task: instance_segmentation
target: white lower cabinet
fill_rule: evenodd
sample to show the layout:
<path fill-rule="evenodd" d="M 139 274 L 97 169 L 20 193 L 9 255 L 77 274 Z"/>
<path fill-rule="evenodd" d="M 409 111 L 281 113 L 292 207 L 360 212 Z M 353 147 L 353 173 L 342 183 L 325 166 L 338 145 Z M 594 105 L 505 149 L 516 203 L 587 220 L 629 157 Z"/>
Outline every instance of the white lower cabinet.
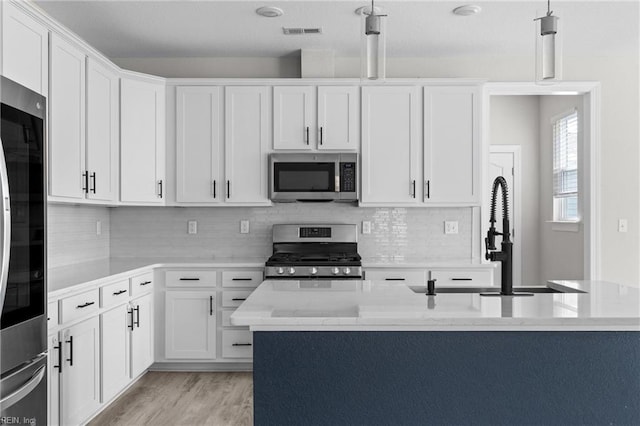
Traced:
<path fill-rule="evenodd" d="M 253 343 L 252 338 L 252 331 L 242 329 L 240 330 L 230 330 L 226 329 L 223 330 L 222 347 L 222 354 L 224 358 L 252 358 L 253 355 L 252 348 Z"/>
<path fill-rule="evenodd" d="M 130 378 L 136 378 L 141 374 L 154 362 L 153 341 L 153 300 L 153 294 L 148 294 L 132 301 L 129 308 L 133 319 L 133 324 L 130 324 L 130 330 L 131 337 L 130 341 L 131 347 L 131 371 Z"/>
<path fill-rule="evenodd" d="M 100 359 L 99 318 L 95 316 L 62 330 L 62 336 L 63 356 L 61 380 L 61 425 L 74 425 L 81 424 L 100 407 Z"/>
<path fill-rule="evenodd" d="M 48 365 L 47 367 L 49 372 L 48 377 L 48 398 L 47 402 L 48 412 L 48 420 L 47 424 L 50 426 L 58 426 L 60 423 L 60 417 L 59 407 L 60 397 L 59 393 L 60 389 L 60 366 L 62 362 L 60 339 L 57 333 L 56 333 L 48 337 Z"/>
<path fill-rule="evenodd" d="M 101 378 L 102 392 L 102 402 L 108 402 L 122 390 L 130 381 L 130 349 L 129 335 L 130 323 L 130 311 L 128 305 L 123 304 L 102 314 L 100 320 L 101 324 L 102 372 Z"/>
<path fill-rule="evenodd" d="M 165 355 L 167 359 L 216 359 L 216 296 L 215 291 L 167 291 L 165 295 L 165 339 L 166 344 Z"/>

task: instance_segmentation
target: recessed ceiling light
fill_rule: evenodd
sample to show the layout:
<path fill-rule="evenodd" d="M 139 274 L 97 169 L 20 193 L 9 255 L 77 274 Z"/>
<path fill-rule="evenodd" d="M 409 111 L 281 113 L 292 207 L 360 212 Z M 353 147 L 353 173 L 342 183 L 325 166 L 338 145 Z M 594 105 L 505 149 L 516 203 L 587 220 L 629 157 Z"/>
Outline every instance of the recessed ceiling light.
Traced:
<path fill-rule="evenodd" d="M 264 6 L 264 7 L 257 8 L 256 13 L 261 16 L 270 18 L 282 16 L 285 12 L 280 8 L 272 6 Z"/>
<path fill-rule="evenodd" d="M 453 13 L 460 16 L 469 16 L 477 14 L 481 12 L 481 7 L 476 5 L 464 5 L 453 9 Z"/>

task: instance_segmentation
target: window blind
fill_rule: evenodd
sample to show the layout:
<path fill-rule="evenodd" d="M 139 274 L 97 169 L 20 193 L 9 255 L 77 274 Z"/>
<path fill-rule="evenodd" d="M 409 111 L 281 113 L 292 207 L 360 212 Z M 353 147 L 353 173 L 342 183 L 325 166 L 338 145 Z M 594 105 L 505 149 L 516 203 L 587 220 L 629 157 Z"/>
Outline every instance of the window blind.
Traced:
<path fill-rule="evenodd" d="M 578 191 L 578 122 L 577 111 L 573 112 L 558 119 L 553 124 L 553 186 L 554 208 L 554 219 L 566 221 L 571 220 L 578 220 L 578 207 L 577 203 Z"/>

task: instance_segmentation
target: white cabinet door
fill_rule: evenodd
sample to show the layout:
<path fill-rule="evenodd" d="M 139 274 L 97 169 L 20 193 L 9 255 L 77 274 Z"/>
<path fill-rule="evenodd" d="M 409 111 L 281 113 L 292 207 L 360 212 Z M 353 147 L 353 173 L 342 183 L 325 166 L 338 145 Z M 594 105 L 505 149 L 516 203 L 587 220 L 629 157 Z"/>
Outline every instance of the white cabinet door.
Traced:
<path fill-rule="evenodd" d="M 359 108 L 358 87 L 331 86 L 318 86 L 318 149 L 323 150 L 357 150 L 359 146 L 358 132 L 360 123 Z"/>
<path fill-rule="evenodd" d="M 108 402 L 124 388 L 130 382 L 129 361 L 129 328 L 131 318 L 128 305 L 124 304 L 101 314 L 101 343 L 102 365 L 101 383 L 102 387 L 102 403 Z"/>
<path fill-rule="evenodd" d="M 63 362 L 61 378 L 61 406 L 62 410 L 61 425 L 73 425 L 82 424 L 100 407 L 100 386 L 99 382 L 100 360 L 99 327 L 99 320 L 96 316 L 62 331 L 63 343 Z"/>
<path fill-rule="evenodd" d="M 121 83 L 121 139 L 120 152 L 121 168 L 120 185 L 121 201 L 126 202 L 147 204 L 152 203 L 159 204 L 163 203 L 164 189 L 164 109 L 164 85 L 153 82 L 140 81 L 127 78 L 122 78 Z"/>
<path fill-rule="evenodd" d="M 51 34 L 51 59 L 50 68 L 51 84 L 49 102 L 49 188 L 51 196 L 79 199 L 84 199 L 86 190 L 87 180 L 85 165 L 85 53 L 55 34 Z"/>
<path fill-rule="evenodd" d="M 480 89 L 476 87 L 424 87 L 424 126 L 425 138 L 424 161 L 425 173 L 424 192 L 424 202 L 431 204 L 471 205 L 480 203 L 480 142 L 479 127 Z"/>
<path fill-rule="evenodd" d="M 118 110 L 119 106 L 119 80 L 117 74 L 101 65 L 95 60 L 87 57 L 86 74 L 87 107 L 86 118 L 86 168 L 89 174 L 89 186 L 87 198 L 96 200 L 113 201 L 117 200 L 117 186 L 119 126 Z"/>
<path fill-rule="evenodd" d="M 415 204 L 419 201 L 418 162 L 418 152 L 420 129 L 420 118 L 418 112 L 418 103 L 419 93 L 416 87 L 362 87 L 362 203 L 404 205 Z"/>
<path fill-rule="evenodd" d="M 221 89 L 217 87 L 177 87 L 177 150 L 176 154 L 177 188 L 177 202 L 217 203 L 223 200 L 222 191 L 222 160 L 221 156 L 222 124 L 222 103 Z"/>
<path fill-rule="evenodd" d="M 7 1 L 2 1 L 2 75 L 46 97 L 48 93 L 48 32 L 47 28 L 20 10 L 14 5 Z"/>
<path fill-rule="evenodd" d="M 268 87 L 250 87 L 227 87 L 225 91 L 225 185 L 223 189 L 226 201 L 233 203 L 261 203 L 268 204 L 267 179 L 267 150 L 269 134 L 269 121 Z"/>
<path fill-rule="evenodd" d="M 48 392 L 47 406 L 48 418 L 47 424 L 50 426 L 58 426 L 60 423 L 59 412 L 60 397 L 59 393 L 60 389 L 60 364 L 62 360 L 61 352 L 62 348 L 57 332 L 55 335 L 50 335 L 48 338 Z"/>
<path fill-rule="evenodd" d="M 166 311 L 165 324 L 165 334 L 166 348 L 165 355 L 167 359 L 216 359 L 216 326 L 215 291 L 166 291 L 165 296 Z"/>
<path fill-rule="evenodd" d="M 152 308 L 153 302 L 153 293 L 131 301 L 131 307 L 133 310 L 133 327 L 130 332 L 131 338 L 131 378 L 136 378 L 141 374 L 154 362 L 153 341 L 153 321 L 154 321 Z"/>
<path fill-rule="evenodd" d="M 301 150 L 312 149 L 315 145 L 316 137 L 315 132 L 316 128 L 315 121 L 316 113 L 314 99 L 315 88 L 310 86 L 275 86 L 273 90 L 273 111 L 274 149 L 288 149 Z"/>

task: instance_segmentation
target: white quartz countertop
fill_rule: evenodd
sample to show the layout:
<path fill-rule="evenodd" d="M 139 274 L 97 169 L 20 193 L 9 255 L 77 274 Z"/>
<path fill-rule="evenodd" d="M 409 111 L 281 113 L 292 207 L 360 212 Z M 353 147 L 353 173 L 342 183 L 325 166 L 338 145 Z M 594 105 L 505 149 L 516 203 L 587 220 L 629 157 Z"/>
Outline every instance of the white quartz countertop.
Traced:
<path fill-rule="evenodd" d="M 477 293 L 457 294 L 440 293 L 435 296 L 427 296 L 423 293 L 415 293 L 403 283 L 361 280 L 323 281 L 265 280 L 231 316 L 232 325 L 249 326 L 255 331 L 387 330 L 391 331 L 428 330 L 609 330 L 627 330 L 640 331 L 640 289 L 601 281 L 554 281 L 547 285 L 561 289 L 571 288 L 581 290 L 586 293 L 548 293 L 525 297 L 484 297 Z"/>
<path fill-rule="evenodd" d="M 364 269 L 369 268 L 396 268 L 400 269 L 407 268 L 480 268 L 495 269 L 498 264 L 494 262 L 492 263 L 483 263 L 478 260 L 466 259 L 461 259 L 439 260 L 416 257 L 403 257 L 394 258 L 370 258 L 362 260 L 362 265 Z"/>

